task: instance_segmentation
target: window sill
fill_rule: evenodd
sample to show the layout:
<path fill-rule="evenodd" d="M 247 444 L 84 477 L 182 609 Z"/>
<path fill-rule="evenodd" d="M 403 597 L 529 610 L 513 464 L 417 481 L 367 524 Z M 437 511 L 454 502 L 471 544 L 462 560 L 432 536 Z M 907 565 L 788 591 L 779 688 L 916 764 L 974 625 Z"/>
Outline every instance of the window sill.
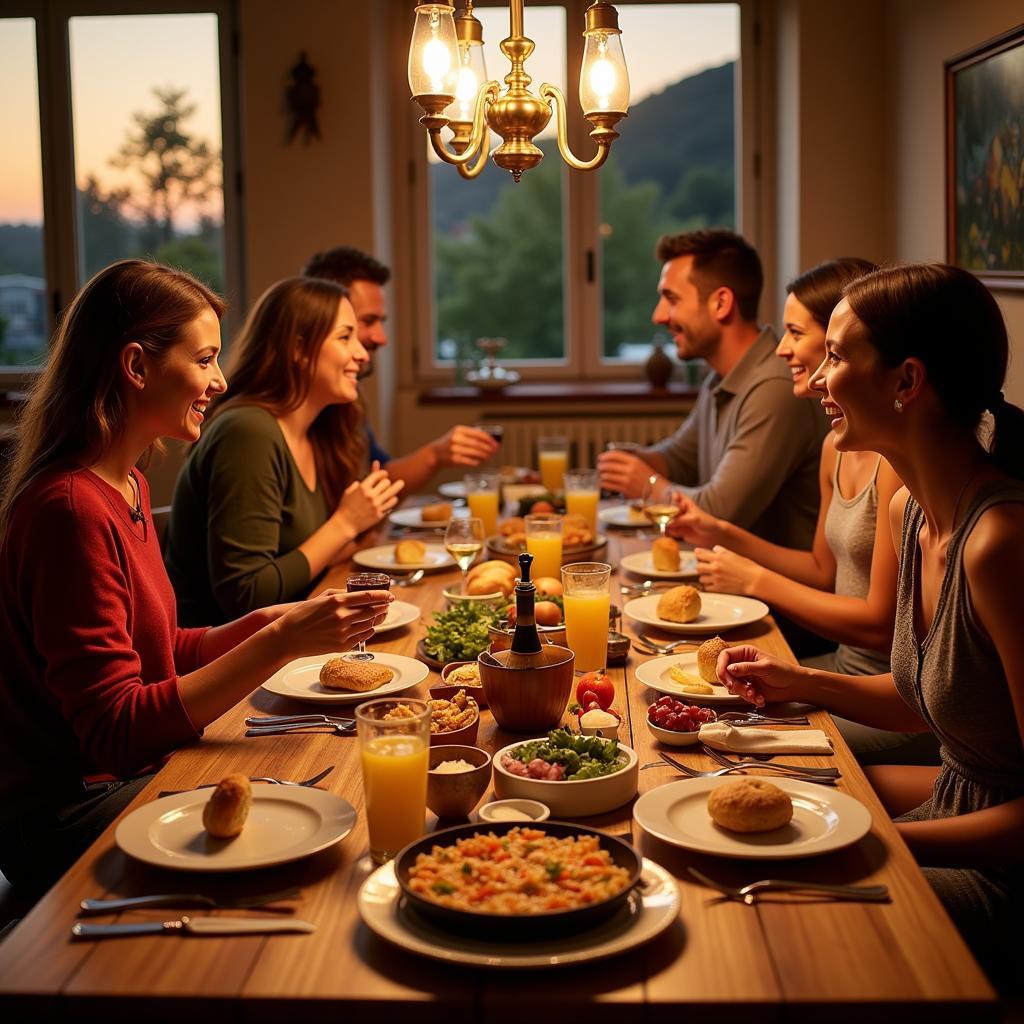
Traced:
<path fill-rule="evenodd" d="M 696 399 L 699 388 L 686 383 L 671 382 L 664 388 L 655 388 L 645 382 L 594 382 L 566 384 L 552 383 L 518 384 L 494 391 L 485 391 L 472 386 L 452 386 L 425 388 L 418 391 L 417 400 L 418 405 L 438 405 L 470 401 L 491 405 L 526 405 L 532 403 L 614 401 Z"/>

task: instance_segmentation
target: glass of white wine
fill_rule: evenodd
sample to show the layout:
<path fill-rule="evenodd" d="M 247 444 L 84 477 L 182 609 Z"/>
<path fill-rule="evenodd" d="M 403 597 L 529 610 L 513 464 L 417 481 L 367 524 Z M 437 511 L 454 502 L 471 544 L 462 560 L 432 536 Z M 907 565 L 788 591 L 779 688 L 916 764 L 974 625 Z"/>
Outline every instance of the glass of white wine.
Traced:
<path fill-rule="evenodd" d="M 671 501 L 671 490 L 659 484 L 657 475 L 651 475 L 646 482 L 642 495 L 643 511 L 648 520 L 657 525 L 661 536 L 665 536 L 668 523 L 680 513 L 680 508 Z"/>
<path fill-rule="evenodd" d="M 482 519 L 476 517 L 453 519 L 452 517 L 446 530 L 444 540 L 445 548 L 462 570 L 462 591 L 465 595 L 468 571 L 476 557 L 482 551 L 486 536 Z"/>

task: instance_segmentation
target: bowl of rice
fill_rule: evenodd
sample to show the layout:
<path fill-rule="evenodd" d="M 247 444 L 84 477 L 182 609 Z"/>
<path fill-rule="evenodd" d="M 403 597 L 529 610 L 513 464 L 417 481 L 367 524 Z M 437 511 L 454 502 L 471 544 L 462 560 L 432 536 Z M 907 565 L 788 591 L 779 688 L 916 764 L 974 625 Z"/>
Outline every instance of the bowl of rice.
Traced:
<path fill-rule="evenodd" d="M 453 744 L 432 746 L 429 752 L 427 786 L 427 807 L 440 818 L 466 818 L 473 809 L 489 785 L 491 778 L 491 759 L 486 750 L 473 746 Z"/>
<path fill-rule="evenodd" d="M 458 931 L 494 930 L 510 935 L 547 934 L 590 927 L 622 909 L 640 878 L 642 859 L 639 853 L 623 839 L 570 823 L 547 821 L 535 824 L 513 822 L 461 825 L 421 838 L 400 851 L 395 860 L 396 877 L 409 905 L 439 926 Z"/>

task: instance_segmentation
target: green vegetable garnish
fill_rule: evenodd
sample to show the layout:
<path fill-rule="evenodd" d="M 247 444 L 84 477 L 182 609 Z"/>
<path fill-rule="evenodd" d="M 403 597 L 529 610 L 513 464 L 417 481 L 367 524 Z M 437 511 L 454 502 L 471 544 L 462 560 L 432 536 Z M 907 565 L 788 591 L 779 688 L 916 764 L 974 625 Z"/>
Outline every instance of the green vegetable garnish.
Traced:
<path fill-rule="evenodd" d="M 432 888 L 435 893 L 442 894 L 451 894 L 456 891 L 454 886 L 449 883 L 441 881 L 432 884 Z"/>
<path fill-rule="evenodd" d="M 465 602 L 457 605 L 447 612 L 436 614 L 434 624 L 428 627 L 424 646 L 428 655 L 443 663 L 454 661 L 474 661 L 481 652 L 490 646 L 489 625 L 506 625 L 501 611 L 492 606 L 480 603 Z"/>
<path fill-rule="evenodd" d="M 537 758 L 551 764 L 560 764 L 565 767 L 565 780 L 578 780 L 594 778 L 618 772 L 626 766 L 619 759 L 619 749 L 616 741 L 582 735 L 565 728 L 550 730 L 546 739 L 527 742 L 510 751 L 510 756 L 526 764 Z"/>

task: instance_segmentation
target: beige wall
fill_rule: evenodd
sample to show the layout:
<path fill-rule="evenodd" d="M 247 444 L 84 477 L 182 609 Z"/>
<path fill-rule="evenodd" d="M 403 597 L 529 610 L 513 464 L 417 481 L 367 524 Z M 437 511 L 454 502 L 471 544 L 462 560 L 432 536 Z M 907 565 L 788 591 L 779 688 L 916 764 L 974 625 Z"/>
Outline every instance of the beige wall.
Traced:
<path fill-rule="evenodd" d="M 945 260 L 944 61 L 1024 22 L 1024 7 L 1019 0 L 986 0 L 982 4 L 960 0 L 891 0 L 889 7 L 889 57 L 892 205 L 889 211 L 894 241 L 894 255 L 901 260 Z M 1017 404 L 1024 405 L 1024 292 L 995 291 L 1006 319 L 1011 343 L 1011 367 L 1005 395 Z"/>

